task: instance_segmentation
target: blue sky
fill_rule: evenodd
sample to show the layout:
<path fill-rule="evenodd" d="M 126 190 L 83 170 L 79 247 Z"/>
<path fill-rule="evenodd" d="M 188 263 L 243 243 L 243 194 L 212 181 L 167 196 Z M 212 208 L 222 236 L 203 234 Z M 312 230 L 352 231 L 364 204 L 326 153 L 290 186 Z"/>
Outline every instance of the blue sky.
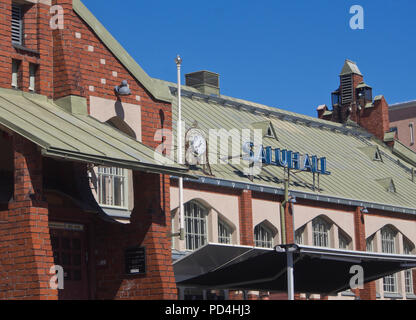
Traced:
<path fill-rule="evenodd" d="M 250 1 L 242 0 L 179 1 L 105 0 L 82 0 L 86 5 L 150 76 L 176 82 L 175 56 L 179 53 L 184 60 L 183 73 L 209 69 L 220 74 L 221 93 L 232 96 L 309 115 L 316 116 L 316 106 L 325 103 L 330 105 L 330 93 L 339 86 L 339 74 L 346 58 L 356 61 L 367 83 L 372 86 L 374 95 L 383 94 L 390 104 L 416 99 L 416 0 L 353 0 L 295 0 L 291 1 L 275 0 Z M 353 15 L 349 13 L 351 5 L 361 5 L 364 9 L 364 30 L 352 30 L 349 26 L 350 19 Z"/>

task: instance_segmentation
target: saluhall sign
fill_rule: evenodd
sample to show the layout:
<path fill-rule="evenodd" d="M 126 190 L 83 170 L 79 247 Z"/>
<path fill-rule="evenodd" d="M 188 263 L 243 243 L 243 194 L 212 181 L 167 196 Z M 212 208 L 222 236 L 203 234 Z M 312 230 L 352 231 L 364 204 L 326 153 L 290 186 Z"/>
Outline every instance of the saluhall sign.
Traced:
<path fill-rule="evenodd" d="M 288 150 L 274 149 L 270 146 L 266 147 L 262 145 L 254 151 L 255 148 L 253 143 L 247 143 L 243 145 L 244 154 L 243 159 L 254 163 L 258 163 L 260 162 L 267 165 L 277 166 L 290 169 L 309 172 L 324 175 L 329 175 L 332 173 L 327 170 L 327 159 L 324 157 L 320 157 L 313 155 L 306 154 L 301 156 L 301 153 Z"/>

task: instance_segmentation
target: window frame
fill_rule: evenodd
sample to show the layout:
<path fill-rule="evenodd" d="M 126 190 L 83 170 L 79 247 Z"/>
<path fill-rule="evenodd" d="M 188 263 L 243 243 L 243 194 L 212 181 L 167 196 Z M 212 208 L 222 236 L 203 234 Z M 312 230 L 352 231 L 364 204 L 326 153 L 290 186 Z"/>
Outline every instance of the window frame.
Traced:
<path fill-rule="evenodd" d="M 222 219 L 218 219 L 218 243 L 225 244 L 231 244 L 232 242 L 232 230 L 230 226 L 224 221 Z M 226 235 L 224 237 L 224 233 L 225 231 Z"/>
<path fill-rule="evenodd" d="M 322 218 L 320 217 L 316 217 L 312 222 L 312 233 L 313 245 L 317 247 L 321 247 L 328 248 L 331 246 L 330 232 L 331 228 L 331 224 L 326 221 Z M 317 226 L 321 229 L 323 226 L 324 230 L 319 230 L 315 227 Z M 326 245 L 322 245 L 323 242 L 326 242 Z"/>
<path fill-rule="evenodd" d="M 194 251 L 198 249 L 207 244 L 208 240 L 208 210 L 202 205 L 195 201 L 190 201 L 184 205 L 185 231 L 185 249 L 189 251 Z M 200 229 L 196 231 L 200 231 L 204 230 L 204 233 L 200 232 L 201 233 L 195 232 L 195 222 L 194 220 L 200 221 L 196 225 Z M 195 211 L 191 210 L 192 208 L 197 210 L 197 215 L 195 215 Z M 200 239 L 200 244 L 197 243 L 196 239 Z M 190 223 L 190 218 L 194 222 Z M 189 232 L 190 228 L 193 232 Z"/>
<path fill-rule="evenodd" d="M 10 24 L 11 36 L 11 40 L 12 44 L 17 45 L 23 46 L 24 44 L 24 6 L 21 4 L 16 3 L 12 3 L 11 18 Z M 17 14 L 19 15 L 19 19 L 17 20 L 12 17 Z M 18 33 L 17 35 L 19 39 L 15 40 L 14 34 L 15 36 L 17 32 Z"/>
<path fill-rule="evenodd" d="M 414 294 L 413 276 L 413 272 L 412 269 L 409 269 L 404 271 L 405 279 L 405 293 L 408 294 Z M 403 253 L 406 255 L 412 255 L 412 251 L 414 250 L 414 247 L 408 240 L 404 239 L 403 244 Z"/>
<path fill-rule="evenodd" d="M 395 254 L 397 250 L 396 247 L 397 247 L 396 240 L 397 235 L 397 231 L 389 226 L 386 226 L 381 229 L 380 233 L 381 237 L 381 252 L 389 254 Z M 398 293 L 398 287 L 397 274 L 393 274 L 383 278 L 383 289 L 385 293 Z"/>
<path fill-rule="evenodd" d="M 274 238 L 273 233 L 268 227 L 261 223 L 257 225 L 254 229 L 254 243 L 255 247 L 262 248 L 273 248 L 274 244 Z"/>
<path fill-rule="evenodd" d="M 339 230 L 338 233 L 338 245 L 339 249 L 344 250 L 349 250 L 349 249 L 351 242 L 351 241 L 347 235 L 343 232 Z M 344 241 L 345 243 L 345 248 L 343 247 L 341 247 L 341 239 L 343 243 Z"/>
<path fill-rule="evenodd" d="M 124 168 L 111 167 L 103 166 L 98 166 L 96 171 L 97 179 L 97 201 L 100 206 L 104 208 L 108 208 L 122 210 L 128 210 L 129 202 L 129 177 L 128 170 Z M 104 195 L 102 192 L 103 190 L 101 186 L 105 180 L 105 177 L 109 177 L 111 182 L 112 187 L 110 188 L 112 195 L 112 203 L 107 203 L 107 201 L 102 201 Z M 121 178 L 123 182 L 119 185 L 122 187 L 121 193 L 120 191 L 122 204 L 118 205 L 114 204 L 115 194 L 115 185 L 114 178 Z M 121 170 L 122 172 L 121 174 L 113 173 L 114 170 Z M 110 172 L 99 172 L 104 169 L 110 169 Z"/>

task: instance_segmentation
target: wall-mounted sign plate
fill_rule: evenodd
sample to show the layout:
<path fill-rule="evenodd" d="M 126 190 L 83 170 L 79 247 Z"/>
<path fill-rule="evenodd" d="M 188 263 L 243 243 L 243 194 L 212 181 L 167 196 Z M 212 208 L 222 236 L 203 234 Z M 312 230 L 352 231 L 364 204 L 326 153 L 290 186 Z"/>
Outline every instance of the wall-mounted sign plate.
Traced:
<path fill-rule="evenodd" d="M 146 272 L 146 252 L 145 247 L 133 247 L 125 250 L 125 270 L 126 274 L 131 275 L 136 275 L 145 274 Z"/>
<path fill-rule="evenodd" d="M 52 229 L 57 229 L 71 231 L 84 231 L 84 226 L 80 224 L 68 223 L 53 222 L 49 222 L 49 228 Z"/>

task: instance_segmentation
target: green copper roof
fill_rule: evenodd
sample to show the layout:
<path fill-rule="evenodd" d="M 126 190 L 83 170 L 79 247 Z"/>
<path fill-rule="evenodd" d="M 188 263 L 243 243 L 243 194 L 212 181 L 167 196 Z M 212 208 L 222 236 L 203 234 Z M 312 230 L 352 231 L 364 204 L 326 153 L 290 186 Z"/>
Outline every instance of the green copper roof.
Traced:
<path fill-rule="evenodd" d="M 199 94 L 191 88 L 183 85 L 182 113 L 188 129 L 195 120 L 208 136 L 209 129 L 224 129 L 228 131 L 235 129 L 251 128 L 253 123 L 271 122 L 279 140 L 270 139 L 262 141 L 268 146 L 327 158 L 328 168 L 332 175 L 320 177 L 320 191 L 313 188 L 313 174 L 306 172 L 292 173 L 290 180 L 290 190 L 302 195 L 317 199 L 342 199 L 343 203 L 361 202 L 373 204 L 385 208 L 403 208 L 415 214 L 416 202 L 416 184 L 411 181 L 411 165 L 393 153 L 389 147 L 361 128 L 331 122 L 243 100 L 221 96 L 217 99 Z M 213 176 L 206 175 L 200 170 L 190 171 L 194 174 L 200 176 L 201 181 L 222 181 L 228 185 L 252 186 L 261 189 L 280 191 L 284 189 L 283 181 L 284 173 L 282 168 L 273 166 L 264 166 L 259 174 L 255 175 L 252 182 L 243 172 L 248 166 L 247 162 L 241 161 L 241 163 L 211 164 Z M 220 159 L 238 159 L 241 155 L 241 146 L 237 146 L 235 150 L 224 150 L 225 146 L 230 145 L 217 143 L 223 147 L 220 155 L 213 155 Z M 176 85 L 164 82 L 172 87 L 173 101 L 173 124 L 176 131 L 177 107 Z M 397 193 L 388 192 L 384 186 L 376 181 L 388 178 L 393 179 Z M 373 161 L 377 149 L 383 161 Z M 209 151 L 214 152 L 212 146 Z"/>
<path fill-rule="evenodd" d="M 73 9 L 94 32 L 105 45 L 124 66 L 156 99 L 163 101 L 170 102 L 171 97 L 168 88 L 153 80 L 127 52 L 120 44 L 106 29 L 80 0 L 73 0 Z"/>
<path fill-rule="evenodd" d="M 87 115 L 77 114 L 71 114 L 55 104 L 44 96 L 5 89 L 0 89 L 0 125 L 28 139 L 40 147 L 43 155 L 51 157 L 104 165 L 123 167 L 131 169 L 158 173 L 177 174 L 182 175 L 188 170 L 170 160 L 165 163 L 165 159 L 150 148 L 124 134 L 120 131 Z"/>

